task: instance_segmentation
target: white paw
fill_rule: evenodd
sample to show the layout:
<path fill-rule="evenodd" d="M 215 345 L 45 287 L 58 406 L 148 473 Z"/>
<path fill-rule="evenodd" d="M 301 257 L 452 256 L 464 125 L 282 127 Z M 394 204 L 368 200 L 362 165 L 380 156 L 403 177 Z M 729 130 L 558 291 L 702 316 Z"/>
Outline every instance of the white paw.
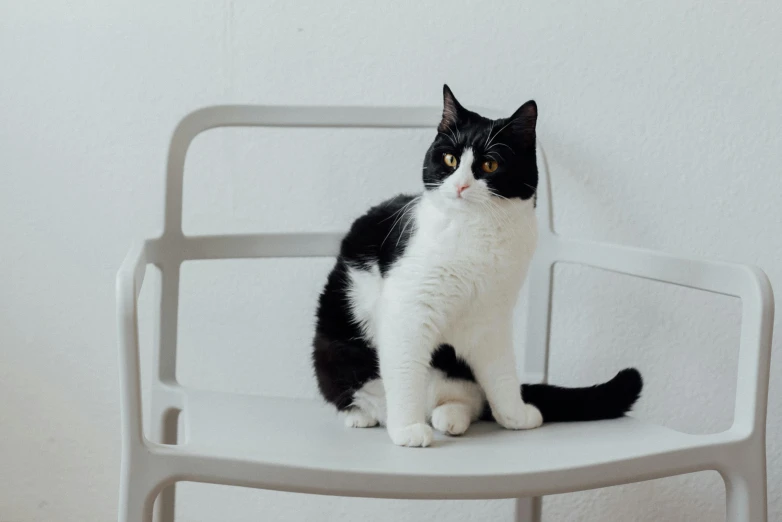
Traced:
<path fill-rule="evenodd" d="M 470 416 L 465 405 L 453 403 L 446 403 L 435 408 L 432 413 L 432 426 L 439 431 L 452 435 L 460 435 L 464 433 L 470 425 Z"/>
<path fill-rule="evenodd" d="M 378 424 L 378 420 L 363 411 L 359 409 L 353 409 L 346 412 L 344 416 L 344 421 L 346 426 L 352 428 L 364 428 L 373 427 Z"/>
<path fill-rule="evenodd" d="M 413 447 L 425 447 L 431 444 L 433 436 L 433 432 L 431 427 L 424 423 L 418 423 L 398 428 L 388 428 L 389 434 L 394 444 L 402 446 Z"/>
<path fill-rule="evenodd" d="M 508 429 L 516 430 L 537 428 L 542 425 L 543 419 L 539 410 L 534 406 L 530 404 L 521 404 L 510 413 L 504 412 L 492 412 L 495 418 L 499 424 Z"/>

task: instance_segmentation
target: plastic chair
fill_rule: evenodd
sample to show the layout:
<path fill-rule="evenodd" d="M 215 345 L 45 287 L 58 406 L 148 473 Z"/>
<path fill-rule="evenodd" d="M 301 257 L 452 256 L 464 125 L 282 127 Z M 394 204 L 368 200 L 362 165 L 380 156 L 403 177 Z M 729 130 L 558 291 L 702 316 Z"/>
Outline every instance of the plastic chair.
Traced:
<path fill-rule="evenodd" d="M 211 128 L 233 126 L 390 128 L 433 128 L 440 120 L 441 108 L 275 107 L 253 106 L 225 106 L 200 109 L 184 118 L 174 132 L 168 157 L 165 208 L 165 230 L 161 237 L 135 243 L 117 275 L 117 305 L 121 364 L 122 452 L 119 522 L 151 522 L 157 495 L 162 522 L 174 520 L 174 482 L 191 481 L 304 493 L 382 498 L 431 499 L 518 499 L 516 521 L 540 521 L 540 495 L 583 490 L 704 470 L 718 470 L 726 481 L 728 522 L 766 522 L 765 422 L 774 308 L 772 290 L 765 274 L 756 267 L 678 257 L 651 251 L 559 237 L 553 230 L 550 185 L 545 157 L 540 150 L 540 180 L 538 207 L 541 237 L 526 288 L 530 292 L 527 340 L 523 356 L 527 382 L 545 382 L 547 374 L 552 268 L 558 262 L 577 263 L 624 274 L 737 297 L 743 301 L 737 388 L 733 426 L 720 434 L 688 435 L 631 417 L 601 422 L 547 425 L 524 433 L 502 430 L 490 423 L 479 423 L 458 439 L 443 439 L 432 449 L 412 449 L 393 446 L 383 429 L 353 430 L 344 428 L 332 409 L 319 402 L 222 393 L 182 387 L 175 379 L 180 264 L 187 260 L 282 257 L 335 256 L 342 234 L 335 233 L 184 236 L 182 229 L 183 168 L 188 147 L 198 134 Z M 148 263 L 162 271 L 160 312 L 151 398 L 151 420 L 158 443 L 145 438 L 143 428 L 137 316 L 137 300 Z M 176 441 L 177 415 L 183 416 L 184 430 Z"/>

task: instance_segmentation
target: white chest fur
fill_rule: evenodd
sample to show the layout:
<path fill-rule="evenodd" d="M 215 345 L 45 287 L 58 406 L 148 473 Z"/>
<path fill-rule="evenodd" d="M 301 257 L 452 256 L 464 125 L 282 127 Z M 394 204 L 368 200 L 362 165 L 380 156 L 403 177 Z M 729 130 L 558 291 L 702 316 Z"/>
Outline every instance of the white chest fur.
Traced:
<path fill-rule="evenodd" d="M 479 293 L 497 286 L 505 288 L 521 281 L 536 244 L 537 230 L 532 202 L 517 200 L 496 202 L 490 212 L 485 209 L 440 208 L 425 197 L 419 206 L 416 218 L 417 228 L 405 254 L 400 260 L 397 271 L 392 271 L 389 280 L 397 275 L 416 275 L 416 267 L 425 269 L 417 275 L 434 283 L 474 286 Z"/>
<path fill-rule="evenodd" d="M 490 318 L 505 317 L 511 312 L 525 277 L 537 241 L 537 228 L 532 201 L 498 201 L 492 209 L 441 206 L 424 195 L 416 210 L 416 229 L 404 253 L 382 280 L 376 267 L 369 271 L 351 271 L 351 288 L 350 297 L 355 319 L 362 324 L 368 337 L 374 342 L 378 327 L 384 323 L 391 329 L 410 321 L 420 320 L 417 315 L 422 307 L 434 313 L 429 314 L 443 342 L 454 341 Z"/>

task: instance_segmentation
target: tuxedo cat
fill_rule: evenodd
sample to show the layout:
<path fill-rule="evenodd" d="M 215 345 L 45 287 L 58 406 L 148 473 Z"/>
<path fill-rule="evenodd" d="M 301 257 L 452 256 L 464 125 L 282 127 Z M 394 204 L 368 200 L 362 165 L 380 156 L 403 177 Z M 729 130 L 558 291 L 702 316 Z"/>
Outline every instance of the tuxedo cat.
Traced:
<path fill-rule="evenodd" d="M 422 170 L 424 191 L 417 195 L 398 195 L 374 207 L 353 223 L 320 297 L 312 358 L 320 391 L 342 413 L 349 427 L 369 427 L 384 423 L 393 442 L 403 446 L 429 446 L 433 428 L 451 435 L 461 435 L 477 418 L 493 419 L 507 429 L 532 429 L 545 422 L 608 419 L 624 415 L 639 397 L 643 381 L 637 370 L 628 368 L 606 383 L 587 388 L 563 388 L 547 385 L 519 385 L 512 343 L 513 310 L 536 246 L 535 194 L 538 182 L 536 155 L 536 102 L 528 101 L 508 118 L 490 120 L 464 108 L 444 85 L 444 110 L 435 138 L 425 155 Z"/>

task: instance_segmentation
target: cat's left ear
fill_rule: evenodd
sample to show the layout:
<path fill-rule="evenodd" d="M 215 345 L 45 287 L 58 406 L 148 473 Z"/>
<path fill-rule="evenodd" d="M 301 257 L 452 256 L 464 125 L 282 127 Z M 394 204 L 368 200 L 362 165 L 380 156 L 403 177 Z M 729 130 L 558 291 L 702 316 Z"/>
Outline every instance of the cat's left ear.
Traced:
<path fill-rule="evenodd" d="M 510 118 L 514 134 L 518 137 L 522 145 L 526 147 L 530 147 L 534 149 L 536 140 L 536 125 L 538 112 L 535 100 L 530 100 L 521 106 Z"/>
<path fill-rule="evenodd" d="M 443 114 L 442 119 L 438 127 L 438 132 L 445 132 L 448 128 L 453 129 L 457 124 L 460 119 L 460 116 L 465 110 L 458 101 L 446 83 L 443 87 L 443 96 L 444 100 L 443 105 Z"/>

